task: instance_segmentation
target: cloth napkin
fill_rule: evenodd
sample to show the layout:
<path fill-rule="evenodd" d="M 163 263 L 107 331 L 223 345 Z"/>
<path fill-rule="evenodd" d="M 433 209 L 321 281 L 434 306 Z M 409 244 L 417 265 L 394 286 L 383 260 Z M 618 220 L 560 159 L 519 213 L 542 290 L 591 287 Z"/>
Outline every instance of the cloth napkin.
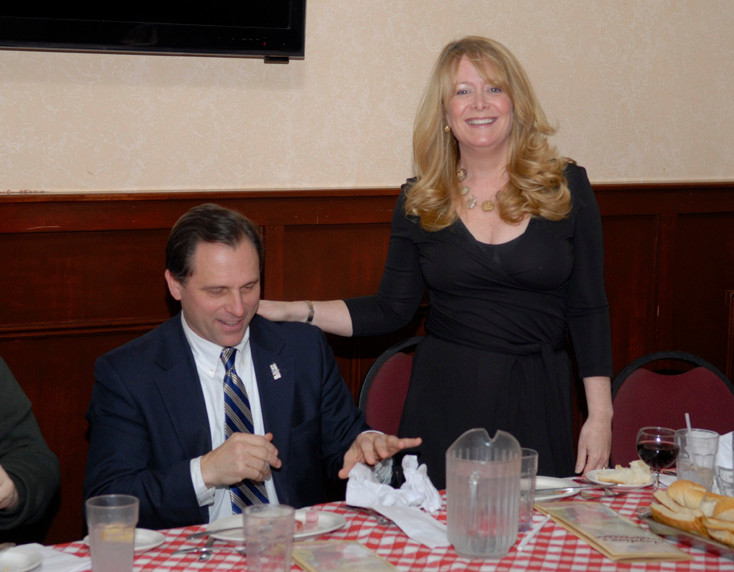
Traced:
<path fill-rule="evenodd" d="M 77 572 L 91 570 L 91 559 L 88 557 L 79 557 L 59 551 L 49 547 L 36 543 L 29 543 L 21 546 L 37 551 L 43 558 L 43 563 L 35 572 Z"/>
<path fill-rule="evenodd" d="M 402 464 L 405 483 L 398 489 L 379 482 L 372 469 L 366 465 L 361 463 L 354 466 L 350 472 L 347 484 L 346 501 L 348 505 L 372 509 L 390 519 L 412 539 L 432 548 L 449 545 L 446 526 L 423 511 L 434 513 L 442 507 L 441 497 L 427 475 L 427 469 L 425 465 L 418 466 L 417 457 L 413 455 L 406 455 L 403 459 Z"/>
<path fill-rule="evenodd" d="M 730 432 L 719 436 L 718 447 L 716 458 L 716 466 L 719 466 L 727 468 L 734 468 L 734 455 L 733 442 L 732 438 L 734 433 Z"/>
<path fill-rule="evenodd" d="M 716 467 L 721 467 L 726 469 L 730 469 L 734 468 L 734 462 L 733 431 L 719 436 L 718 447 L 715 463 Z M 715 479 L 713 488 L 715 493 L 721 493 L 718 487 L 718 484 Z"/>

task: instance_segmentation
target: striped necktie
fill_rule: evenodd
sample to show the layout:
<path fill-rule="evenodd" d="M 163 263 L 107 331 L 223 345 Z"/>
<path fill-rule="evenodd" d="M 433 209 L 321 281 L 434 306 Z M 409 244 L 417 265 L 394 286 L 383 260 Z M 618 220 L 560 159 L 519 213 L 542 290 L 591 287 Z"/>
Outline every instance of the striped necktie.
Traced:
<path fill-rule="evenodd" d="M 245 388 L 235 369 L 236 348 L 224 347 L 220 357 L 225 366 L 224 387 L 225 421 L 225 437 L 227 438 L 235 432 L 254 433 L 254 427 L 249 402 Z M 230 488 L 230 493 L 233 513 L 238 514 L 248 505 L 268 503 L 268 498 L 264 483 L 246 479 Z"/>

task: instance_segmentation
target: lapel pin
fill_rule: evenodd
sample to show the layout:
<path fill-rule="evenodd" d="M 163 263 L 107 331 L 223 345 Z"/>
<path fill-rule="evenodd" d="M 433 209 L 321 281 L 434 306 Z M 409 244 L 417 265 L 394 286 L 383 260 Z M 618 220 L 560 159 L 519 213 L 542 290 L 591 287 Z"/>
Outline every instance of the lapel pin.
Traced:
<path fill-rule="evenodd" d="M 281 378 L 281 374 L 276 364 L 271 362 L 270 366 L 271 372 L 274 380 L 277 380 Z"/>

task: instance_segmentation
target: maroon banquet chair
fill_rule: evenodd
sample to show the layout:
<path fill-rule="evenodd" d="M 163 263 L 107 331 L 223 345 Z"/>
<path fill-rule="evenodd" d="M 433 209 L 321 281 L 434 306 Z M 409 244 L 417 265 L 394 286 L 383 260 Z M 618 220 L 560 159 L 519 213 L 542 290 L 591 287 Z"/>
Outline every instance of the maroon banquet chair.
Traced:
<path fill-rule="evenodd" d="M 378 430 L 390 435 L 397 435 L 401 416 L 410 381 L 413 357 L 412 352 L 424 337 L 416 336 L 401 341 L 384 351 L 369 369 L 362 384 L 358 401 L 358 406 L 365 414 L 367 423 L 374 429 Z"/>
<path fill-rule="evenodd" d="M 612 394 L 614 413 L 612 427 L 611 464 L 625 466 L 631 461 L 638 459 L 636 448 L 636 435 L 639 428 L 645 426 L 662 426 L 674 429 L 685 427 L 685 413 L 689 413 L 692 426 L 716 431 L 721 434 L 734 430 L 734 386 L 721 371 L 707 361 L 696 355 L 678 351 L 659 351 L 638 358 L 625 367 L 612 381 Z M 666 369 L 652 370 L 651 363 L 665 361 Z M 668 361 L 679 364 L 670 369 Z"/>

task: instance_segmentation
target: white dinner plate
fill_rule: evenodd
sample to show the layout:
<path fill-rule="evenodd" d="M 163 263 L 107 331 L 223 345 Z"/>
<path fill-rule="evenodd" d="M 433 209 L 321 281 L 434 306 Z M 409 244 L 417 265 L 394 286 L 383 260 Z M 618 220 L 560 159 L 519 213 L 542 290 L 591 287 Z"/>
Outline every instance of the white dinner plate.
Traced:
<path fill-rule="evenodd" d="M 141 528 L 136 528 L 135 531 L 134 552 L 139 553 L 147 551 L 160 546 L 165 540 L 165 536 L 159 532 L 152 530 Z M 89 536 L 85 536 L 84 543 L 88 546 L 90 545 Z M 1 569 L 0 572 L 4 572 Z"/>
<path fill-rule="evenodd" d="M 0 572 L 26 572 L 34 569 L 41 565 L 43 561 L 42 555 L 35 550 L 25 547 L 16 547 L 3 550 L 0 554 Z"/>
<path fill-rule="evenodd" d="M 346 523 L 346 519 L 341 515 L 324 511 L 317 511 L 318 522 L 306 522 L 306 515 L 309 509 L 300 509 L 295 511 L 295 518 L 297 522 L 298 529 L 294 536 L 294 540 L 300 540 L 317 536 L 342 528 Z M 229 530 L 242 525 L 242 515 L 233 515 L 218 520 L 208 525 L 207 530 L 214 539 L 239 543 L 244 542 L 244 533 L 242 529 L 234 530 Z"/>
<path fill-rule="evenodd" d="M 135 533 L 135 542 L 134 551 L 137 553 L 148 551 L 161 545 L 165 540 L 165 536 L 159 532 L 152 530 L 140 528 L 136 528 Z"/>
<path fill-rule="evenodd" d="M 653 476 L 651 474 L 650 479 L 647 483 L 641 484 L 619 484 L 611 483 L 607 481 L 603 481 L 599 479 L 599 475 L 607 471 L 611 471 L 614 469 L 600 469 L 598 470 L 594 470 L 587 472 L 584 476 L 585 478 L 593 483 L 605 486 L 614 486 L 615 489 L 633 489 L 644 488 L 653 484 Z"/>
<path fill-rule="evenodd" d="M 543 502 L 556 500 L 572 496 L 581 491 L 577 488 L 571 490 L 549 493 L 543 493 L 542 489 L 558 489 L 566 487 L 578 487 L 577 483 L 571 479 L 541 476 L 537 476 L 536 479 L 534 502 Z"/>

